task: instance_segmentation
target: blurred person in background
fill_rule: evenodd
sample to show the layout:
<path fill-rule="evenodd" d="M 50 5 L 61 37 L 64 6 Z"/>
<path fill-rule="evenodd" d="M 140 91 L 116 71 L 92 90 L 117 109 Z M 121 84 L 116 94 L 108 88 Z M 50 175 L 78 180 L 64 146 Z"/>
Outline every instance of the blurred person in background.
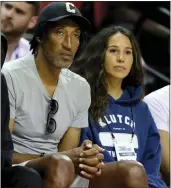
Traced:
<path fill-rule="evenodd" d="M 169 146 L 169 125 L 170 121 L 169 108 L 169 95 L 170 85 L 168 85 L 151 93 L 146 96 L 145 96 L 144 100 L 147 104 L 149 108 L 155 122 L 159 131 L 160 136 L 160 140 L 162 148 L 162 156 L 161 171 L 163 179 L 164 179 L 169 186 L 170 182 L 170 170 L 169 155 L 170 151 Z"/>
<path fill-rule="evenodd" d="M 142 91 L 143 75 L 143 71 L 141 61 L 141 55 L 136 41 L 132 33 L 123 27 L 116 26 L 112 26 L 101 30 L 95 37 L 94 36 L 86 46 L 81 54 L 75 61 L 71 70 L 72 70 L 86 79 L 90 85 L 91 89 L 91 105 L 89 111 L 89 127 L 82 129 L 81 140 L 82 141 L 89 139 L 94 144 L 96 144 L 105 149 L 104 156 L 105 167 L 102 171 L 102 175 L 89 182 L 91 188 L 98 187 L 132 187 L 136 188 L 143 187 L 163 188 L 167 186 L 165 184 L 160 178 L 161 151 L 160 138 L 157 128 L 146 103 L 142 101 L 143 89 Z M 110 167 L 113 163 L 117 165 L 119 161 L 124 161 L 128 163 L 133 161 L 141 163 L 142 165 L 132 170 L 128 167 L 127 173 L 131 171 L 129 178 L 124 180 L 125 176 L 124 171 L 119 171 L 113 167 L 113 173 Z M 143 171 L 143 166 L 148 179 L 148 186 Z"/>
<path fill-rule="evenodd" d="M 33 29 L 35 26 L 37 22 L 38 14 L 39 14 L 40 2 L 27 1 L 25 2 L 15 2 L 5 1 L 1 3 L 1 9 L 0 13 L 1 17 L 1 30 L 6 36 L 8 40 L 8 49 L 6 58 L 5 62 L 17 59 L 29 54 L 30 53 L 30 48 L 29 41 L 27 41 L 24 37 L 23 39 L 23 34 L 29 29 Z"/>

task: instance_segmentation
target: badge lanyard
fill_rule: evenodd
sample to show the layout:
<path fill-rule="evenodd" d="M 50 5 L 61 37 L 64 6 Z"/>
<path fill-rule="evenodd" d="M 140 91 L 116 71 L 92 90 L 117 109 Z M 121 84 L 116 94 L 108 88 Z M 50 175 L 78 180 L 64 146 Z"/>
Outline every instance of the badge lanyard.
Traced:
<path fill-rule="evenodd" d="M 135 133 L 134 131 L 135 127 L 134 125 L 133 108 L 131 103 L 131 116 L 132 128 L 132 132 L 131 139 L 130 143 L 126 142 L 122 142 L 122 141 L 117 142 L 117 141 L 110 126 L 107 123 L 107 126 L 110 131 L 111 136 L 113 141 L 113 145 L 114 151 L 116 155 L 117 161 L 126 160 L 136 160 L 136 154 L 134 149 L 133 138 Z M 131 93 L 129 93 L 131 98 L 132 98 Z"/>
<path fill-rule="evenodd" d="M 131 119 L 133 123 L 132 128 L 132 134 L 130 143 L 134 142 L 133 141 L 133 139 L 135 132 L 134 131 L 135 129 L 134 122 L 133 109 L 132 104 L 131 107 Z M 107 124 L 107 126 L 110 132 L 113 142 L 113 143 L 117 142 L 117 141 L 110 126 Z M 128 92 L 130 96 L 131 100 L 132 99 L 132 95 L 130 91 L 128 89 Z"/>

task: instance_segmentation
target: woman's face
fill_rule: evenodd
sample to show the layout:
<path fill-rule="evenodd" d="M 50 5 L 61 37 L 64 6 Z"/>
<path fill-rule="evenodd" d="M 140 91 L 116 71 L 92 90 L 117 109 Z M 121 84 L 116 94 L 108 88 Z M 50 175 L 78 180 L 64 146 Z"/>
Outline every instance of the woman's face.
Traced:
<path fill-rule="evenodd" d="M 107 76 L 112 77 L 116 79 L 120 79 L 123 80 L 129 73 L 131 69 L 133 62 L 133 55 L 131 42 L 127 36 L 119 32 L 109 37 L 106 51 L 105 55 L 105 59 L 104 63 L 105 69 Z"/>

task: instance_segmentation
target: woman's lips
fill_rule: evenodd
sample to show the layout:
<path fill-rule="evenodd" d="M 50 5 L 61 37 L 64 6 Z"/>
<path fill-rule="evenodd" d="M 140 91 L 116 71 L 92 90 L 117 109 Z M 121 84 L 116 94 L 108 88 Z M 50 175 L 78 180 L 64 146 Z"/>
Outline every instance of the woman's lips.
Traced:
<path fill-rule="evenodd" d="M 121 70 L 125 70 L 125 67 L 123 66 L 114 66 L 115 69 L 123 71 Z"/>

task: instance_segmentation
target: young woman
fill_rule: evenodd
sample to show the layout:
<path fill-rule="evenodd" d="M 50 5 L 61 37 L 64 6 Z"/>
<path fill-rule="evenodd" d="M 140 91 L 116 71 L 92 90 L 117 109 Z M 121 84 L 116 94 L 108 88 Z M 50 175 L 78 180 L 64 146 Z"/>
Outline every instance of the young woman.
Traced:
<path fill-rule="evenodd" d="M 142 90 L 143 72 L 141 62 L 141 57 L 139 49 L 135 39 L 131 32 L 122 27 L 116 26 L 111 26 L 104 29 L 91 39 L 84 50 L 81 56 L 76 61 L 74 71 L 87 79 L 91 87 L 91 106 L 89 110 L 89 128 L 83 129 L 82 131 L 81 142 L 86 139 L 90 139 L 95 144 L 97 144 L 105 149 L 104 155 L 105 157 L 104 161 L 106 163 L 124 160 L 135 160 L 143 164 L 148 178 L 148 183 L 150 187 L 157 188 L 162 188 L 167 187 L 161 179 L 160 180 L 159 172 L 161 161 L 161 150 L 159 134 L 150 112 L 146 104 L 141 100 L 143 92 Z"/>

